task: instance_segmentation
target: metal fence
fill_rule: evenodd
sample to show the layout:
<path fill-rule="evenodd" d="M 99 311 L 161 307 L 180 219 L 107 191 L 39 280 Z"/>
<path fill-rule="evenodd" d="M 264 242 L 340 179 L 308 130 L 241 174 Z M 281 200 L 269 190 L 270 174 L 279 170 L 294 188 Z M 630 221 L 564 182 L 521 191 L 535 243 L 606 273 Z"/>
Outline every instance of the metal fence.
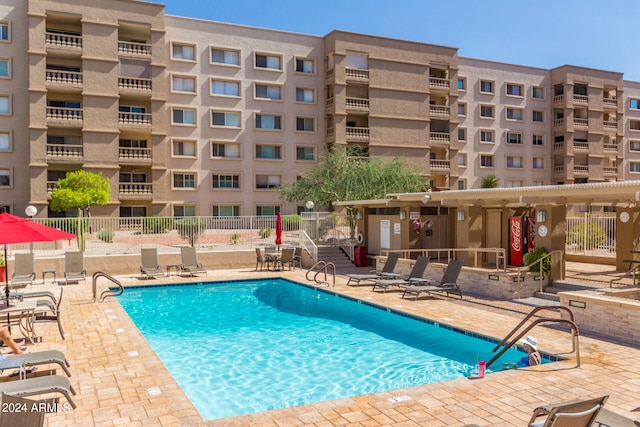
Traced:
<path fill-rule="evenodd" d="M 566 217 L 566 253 L 574 255 L 583 255 L 615 258 L 616 254 L 616 246 L 615 242 L 616 228 L 616 213 L 598 214 L 593 214 L 585 213 L 581 215 L 570 215 Z"/>

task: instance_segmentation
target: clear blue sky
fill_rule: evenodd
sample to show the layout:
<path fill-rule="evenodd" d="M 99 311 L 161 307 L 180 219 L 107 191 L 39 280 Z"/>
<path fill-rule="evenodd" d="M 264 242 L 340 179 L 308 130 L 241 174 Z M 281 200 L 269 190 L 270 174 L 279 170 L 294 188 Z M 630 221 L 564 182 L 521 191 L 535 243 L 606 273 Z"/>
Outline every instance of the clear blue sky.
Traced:
<path fill-rule="evenodd" d="M 595 68 L 624 73 L 624 80 L 640 81 L 640 0 L 386 0 L 241 0 L 233 1 L 211 0 L 153 0 L 165 4 L 167 14 L 322 36 L 334 30 L 340 30 L 442 45 L 458 48 L 458 56 L 497 61 L 549 69 L 566 64 Z"/>

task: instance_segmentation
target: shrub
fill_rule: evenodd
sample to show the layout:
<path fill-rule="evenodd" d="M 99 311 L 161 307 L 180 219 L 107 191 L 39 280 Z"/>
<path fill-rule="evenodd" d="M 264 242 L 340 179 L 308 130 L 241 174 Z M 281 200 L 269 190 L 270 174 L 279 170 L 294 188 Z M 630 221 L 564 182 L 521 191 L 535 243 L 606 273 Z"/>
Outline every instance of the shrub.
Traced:
<path fill-rule="evenodd" d="M 235 244 L 237 244 L 240 240 L 240 234 L 236 233 L 232 233 L 230 237 L 232 242 Z"/>
<path fill-rule="evenodd" d="M 300 216 L 298 215 L 287 215 L 282 217 L 283 225 L 287 230 L 298 230 L 300 226 Z"/>
<path fill-rule="evenodd" d="M 114 234 L 113 230 L 109 229 L 100 229 L 97 234 L 98 239 L 106 243 L 112 243 Z"/>
<path fill-rule="evenodd" d="M 547 255 L 548 253 L 545 248 L 540 247 L 535 249 L 535 250 L 524 255 L 523 260 L 525 265 L 529 265 L 533 263 Z M 551 260 L 549 256 L 542 261 L 542 272 L 543 276 L 548 276 L 550 272 L 551 268 Z M 540 272 L 540 263 L 535 263 L 529 267 L 529 272 Z"/>
<path fill-rule="evenodd" d="M 205 222 L 193 217 L 187 217 L 177 220 L 176 220 L 175 224 L 179 234 L 183 239 L 187 239 L 190 245 L 194 246 L 198 239 L 205 233 L 207 226 Z"/>
<path fill-rule="evenodd" d="M 269 227 L 263 227 L 258 230 L 258 232 L 259 236 L 264 239 L 270 237 L 272 229 Z"/>
<path fill-rule="evenodd" d="M 585 228 L 584 224 L 578 224 L 569 229 L 566 234 L 566 243 L 570 245 L 575 244 L 580 249 L 589 249 L 596 248 L 607 243 L 607 231 L 602 227 L 593 223 L 586 223 L 586 240 L 585 237 Z"/>
<path fill-rule="evenodd" d="M 142 234 L 159 234 L 167 232 L 172 229 L 172 219 L 165 217 L 143 217 L 142 220 Z"/>

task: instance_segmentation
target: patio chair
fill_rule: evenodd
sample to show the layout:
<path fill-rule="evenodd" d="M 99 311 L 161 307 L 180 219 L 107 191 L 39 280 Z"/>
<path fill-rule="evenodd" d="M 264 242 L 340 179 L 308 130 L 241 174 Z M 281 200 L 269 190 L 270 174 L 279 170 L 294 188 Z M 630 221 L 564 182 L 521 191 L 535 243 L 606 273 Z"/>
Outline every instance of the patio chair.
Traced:
<path fill-rule="evenodd" d="M 266 263 L 266 268 L 268 271 L 270 263 L 270 259 L 263 255 L 262 250 L 259 248 L 255 248 L 256 252 L 256 271 L 258 271 L 258 266 L 260 266 L 260 271 L 264 270 L 265 269 L 265 265 Z"/>
<path fill-rule="evenodd" d="M 350 278 L 347 283 L 348 286 L 375 285 L 375 280 L 384 279 L 390 279 L 395 277 L 399 277 L 399 274 L 393 272 L 401 253 L 393 252 L 388 255 L 380 273 L 377 273 L 376 270 L 371 270 L 366 274 L 351 274 L 346 276 Z"/>
<path fill-rule="evenodd" d="M 35 278 L 34 257 L 33 253 L 19 253 L 15 255 L 14 270 L 12 274 L 11 283 L 12 288 L 22 288 L 32 284 Z"/>
<path fill-rule="evenodd" d="M 158 258 L 157 248 L 141 248 L 141 264 L 140 269 L 145 278 L 154 278 L 158 276 L 162 276 L 165 274 L 159 263 Z"/>
<path fill-rule="evenodd" d="M 21 397 L 26 396 L 38 395 L 50 393 L 62 393 L 74 410 L 77 406 L 71 397 L 71 394 L 75 395 L 76 391 L 71 385 L 68 378 L 60 375 L 49 375 L 29 378 L 23 380 L 9 381 L 0 383 L 0 392 L 8 395 Z"/>
<path fill-rule="evenodd" d="M 284 266 L 288 264 L 290 270 L 295 270 L 294 263 L 294 259 L 295 249 L 293 248 L 283 248 L 281 252 L 281 257 L 280 255 L 279 263 L 282 269 L 284 270 Z"/>
<path fill-rule="evenodd" d="M 432 293 L 446 293 L 447 297 L 450 294 L 456 294 L 463 298 L 460 288 L 457 282 L 461 270 L 464 263 L 463 260 L 451 260 L 447 266 L 440 282 L 432 281 L 428 279 L 417 278 L 411 280 L 413 285 L 405 288 L 402 297 L 403 299 L 408 295 L 414 295 L 414 299 L 418 299 L 422 293 L 430 294 Z M 429 283 L 426 285 L 421 285 L 421 283 Z"/>
<path fill-rule="evenodd" d="M 411 279 L 422 278 L 427 267 L 430 259 L 428 256 L 418 256 L 409 274 L 406 278 L 396 279 L 389 279 L 375 280 L 373 289 L 375 292 L 378 288 L 382 288 L 386 292 L 388 288 L 395 287 L 400 288 L 408 286 L 411 284 Z"/>
<path fill-rule="evenodd" d="M 198 273 L 203 273 L 207 276 L 207 269 L 200 263 L 198 261 L 197 253 L 195 247 L 182 247 L 181 250 L 181 262 L 180 269 L 181 273 L 184 272 L 188 272 L 192 276 Z"/>
<path fill-rule="evenodd" d="M 61 288 L 60 297 L 59 297 L 56 305 L 54 305 L 48 300 L 38 300 L 36 304 L 36 308 L 33 323 L 56 321 L 58 326 L 59 331 L 62 339 L 65 339 L 64 332 L 61 321 L 61 312 L 60 308 L 62 301 L 63 292 L 64 288 Z"/>
<path fill-rule="evenodd" d="M 71 374 L 68 368 L 70 364 L 62 352 L 54 349 L 55 350 L 46 350 L 28 353 L 23 353 L 15 355 L 7 355 L 5 360 L 18 359 L 23 359 L 24 367 L 29 367 L 48 364 L 58 364 L 69 378 Z"/>
<path fill-rule="evenodd" d="M 540 407 L 535 409 L 528 425 L 530 427 L 587 427 L 592 426 L 609 396 L 580 401 L 578 400 L 559 404 Z M 545 419 L 538 421 L 535 419 L 545 416 Z"/>
<path fill-rule="evenodd" d="M 293 266 L 295 270 L 296 263 L 297 264 L 299 268 L 303 268 L 301 263 L 302 259 L 302 255 L 303 247 L 299 246 L 295 248 L 293 260 Z"/>
<path fill-rule="evenodd" d="M 36 401 L 2 393 L 1 398 L 1 402 L 2 408 L 8 409 L 0 411 L 0 427 L 13 427 L 17 426 L 24 427 L 40 427 L 44 425 L 44 419 L 47 411 L 42 410 L 39 404 L 40 401 Z"/>
<path fill-rule="evenodd" d="M 86 283 L 86 272 L 84 264 L 84 253 L 81 251 L 70 251 L 65 253 L 65 270 L 64 275 L 66 283 L 73 282 L 77 282 L 81 280 Z"/>

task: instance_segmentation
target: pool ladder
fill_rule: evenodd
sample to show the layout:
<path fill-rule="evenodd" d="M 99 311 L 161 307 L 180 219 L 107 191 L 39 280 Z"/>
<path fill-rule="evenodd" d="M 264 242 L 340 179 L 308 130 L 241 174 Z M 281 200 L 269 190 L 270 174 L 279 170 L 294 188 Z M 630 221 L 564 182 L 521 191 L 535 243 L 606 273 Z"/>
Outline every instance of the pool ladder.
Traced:
<path fill-rule="evenodd" d="M 100 271 L 98 271 L 93 274 L 92 279 L 93 299 L 95 303 L 97 300 L 97 278 L 104 277 L 114 283 L 117 287 L 115 290 L 111 288 L 101 293 L 100 297 L 99 302 L 103 302 L 106 297 L 113 296 L 118 296 L 122 294 L 124 290 L 121 282 L 116 279 L 110 275 Z"/>
<path fill-rule="evenodd" d="M 320 286 L 328 286 L 330 285 L 327 279 L 327 274 L 328 270 L 332 269 L 333 281 L 333 286 L 335 286 L 336 268 L 334 263 L 322 261 L 319 261 L 309 269 L 306 274 L 306 280 L 313 281 Z M 318 277 L 322 273 L 324 273 L 324 280 L 319 280 Z M 312 279 L 309 274 L 312 273 L 315 272 Z"/>
<path fill-rule="evenodd" d="M 493 348 L 492 352 L 500 351 L 491 359 L 486 364 L 487 369 L 493 363 L 505 352 L 514 345 L 534 327 L 541 323 L 565 323 L 571 328 L 573 349 L 572 350 L 576 355 L 576 367 L 580 367 L 579 339 L 579 331 L 574 319 L 574 315 L 571 309 L 565 306 L 541 306 L 535 308 L 499 343 Z M 565 310 L 569 314 L 570 319 L 542 317 L 534 320 L 528 325 L 510 341 L 509 340 L 536 312 L 543 310 L 557 310 Z"/>

